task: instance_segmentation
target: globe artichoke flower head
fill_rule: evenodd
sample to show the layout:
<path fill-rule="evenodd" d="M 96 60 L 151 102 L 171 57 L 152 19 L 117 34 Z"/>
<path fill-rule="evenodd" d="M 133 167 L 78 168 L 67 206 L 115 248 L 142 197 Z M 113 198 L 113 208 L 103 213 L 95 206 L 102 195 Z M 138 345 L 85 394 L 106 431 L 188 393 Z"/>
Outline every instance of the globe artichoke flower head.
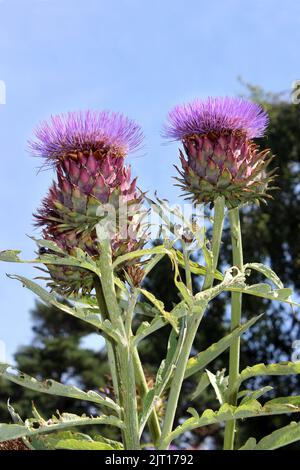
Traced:
<path fill-rule="evenodd" d="M 139 224 L 136 215 L 142 203 L 142 194 L 136 189 L 136 179 L 132 179 L 130 166 L 125 165 L 126 154 L 140 147 L 143 137 L 140 127 L 122 114 L 103 111 L 99 112 L 86 111 L 54 116 L 47 122 L 42 122 L 35 132 L 36 139 L 28 144 L 32 153 L 45 159 L 44 165 L 55 168 L 57 179 L 53 183 L 41 207 L 35 215 L 36 225 L 42 227 L 44 238 L 54 242 L 67 253 L 72 255 L 78 247 L 95 259 L 99 256 L 100 247 L 97 236 L 97 225 L 101 220 L 98 209 L 105 208 L 104 212 L 100 211 L 102 218 L 109 205 L 116 210 L 115 232 L 110 234 L 113 256 L 136 249 L 144 242 L 132 236 L 138 232 Z M 88 271 L 57 265 L 48 267 L 51 278 L 49 285 L 61 293 L 65 294 L 81 292 L 86 293 L 92 290 L 94 283 L 92 275 Z M 118 218 L 121 204 L 126 207 L 126 225 L 125 236 L 118 231 L 119 223 Z"/>
<path fill-rule="evenodd" d="M 268 197 L 266 193 L 267 185 L 272 179 L 272 173 L 266 173 L 266 168 L 272 158 L 269 150 L 260 151 L 258 146 L 252 139 L 263 136 L 268 123 L 268 117 L 260 105 L 242 99 L 222 97 L 202 100 L 197 99 L 190 103 L 176 106 L 170 111 L 164 130 L 164 137 L 173 140 L 178 140 L 182 142 L 185 154 L 180 149 L 180 158 L 182 169 L 178 170 L 181 177 L 177 178 L 181 187 L 191 200 L 198 203 L 212 203 L 217 196 L 224 196 L 228 207 L 232 208 L 244 203 L 257 202 Z"/>

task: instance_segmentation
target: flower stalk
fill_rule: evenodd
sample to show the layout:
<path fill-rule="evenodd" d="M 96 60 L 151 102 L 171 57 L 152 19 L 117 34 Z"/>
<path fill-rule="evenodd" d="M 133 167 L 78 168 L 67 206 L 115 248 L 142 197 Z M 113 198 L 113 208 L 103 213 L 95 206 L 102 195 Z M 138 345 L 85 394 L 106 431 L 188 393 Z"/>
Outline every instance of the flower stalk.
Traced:
<path fill-rule="evenodd" d="M 230 348 L 229 361 L 229 373 L 228 396 L 228 403 L 235 406 L 237 402 L 240 355 L 240 336 L 233 343 Z M 231 233 L 232 251 L 233 265 L 240 269 L 243 267 L 243 258 L 242 241 L 239 212 L 239 208 L 229 211 L 229 216 Z M 241 321 L 242 301 L 242 294 L 234 291 L 231 295 L 231 330 L 233 330 L 240 325 Z M 226 422 L 224 441 L 224 450 L 234 450 L 234 445 L 236 424 L 234 420 Z"/>
<path fill-rule="evenodd" d="M 112 263 L 111 245 L 109 239 L 104 239 L 101 243 L 101 247 L 99 259 L 99 267 L 101 271 L 101 280 L 104 296 L 108 311 L 108 314 L 113 327 L 121 334 L 121 341 L 116 345 L 119 379 L 119 391 L 121 404 L 123 411 L 124 433 L 124 444 L 126 450 L 140 450 L 137 406 L 136 387 L 135 373 L 130 340 L 126 335 L 125 327 L 122 318 L 122 313 L 118 303 L 115 290 Z"/>
<path fill-rule="evenodd" d="M 169 397 L 167 405 L 165 418 L 162 430 L 161 439 L 159 449 L 164 450 L 169 444 L 169 436 L 172 431 L 178 403 L 186 368 L 194 341 L 197 332 L 205 311 L 205 307 L 200 311 L 190 311 L 187 322 L 187 333 L 182 350 L 180 354 L 174 375 L 171 384 Z M 204 285 L 205 288 L 211 287 L 214 279 L 214 271 L 217 265 L 219 255 L 221 239 L 223 227 L 225 205 L 223 196 L 216 199 L 214 209 L 214 220 L 212 246 L 213 248 L 213 261 L 212 270 L 207 273 Z M 187 273 L 187 278 L 189 279 L 189 270 Z"/>

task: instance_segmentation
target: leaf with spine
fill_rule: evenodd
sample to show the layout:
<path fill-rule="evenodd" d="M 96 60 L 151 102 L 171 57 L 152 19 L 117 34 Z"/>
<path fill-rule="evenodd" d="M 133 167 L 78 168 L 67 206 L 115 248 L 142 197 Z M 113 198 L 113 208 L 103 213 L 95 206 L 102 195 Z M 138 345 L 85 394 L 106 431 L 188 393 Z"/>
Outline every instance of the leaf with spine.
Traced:
<path fill-rule="evenodd" d="M 210 381 L 206 372 L 205 370 L 200 376 L 197 386 L 195 390 L 191 395 L 191 400 L 195 400 L 210 384 Z"/>
<path fill-rule="evenodd" d="M 178 224 L 171 220 L 174 219 L 174 215 L 178 220 L 179 224 L 181 228 L 183 227 L 188 230 L 192 233 L 194 238 L 198 244 L 198 248 L 203 248 L 204 243 L 204 239 L 205 227 L 203 222 L 202 227 L 200 227 L 191 221 L 187 219 L 178 206 L 170 206 L 169 201 L 160 199 L 156 195 L 156 201 L 150 200 L 152 199 L 146 197 L 145 200 L 149 203 L 151 207 L 159 216 L 162 222 L 160 225 L 162 229 L 164 226 L 167 230 L 168 234 L 170 234 L 174 237 L 173 244 L 178 240 L 182 240 L 182 234 L 178 233 Z"/>
<path fill-rule="evenodd" d="M 22 425 L 1 423 L 0 426 L 0 442 L 7 440 L 25 437 L 30 437 L 42 434 L 45 434 L 79 426 L 96 425 L 105 425 L 114 426 L 122 429 L 124 426 L 123 422 L 118 418 L 114 416 L 108 416 L 102 415 L 98 417 L 78 416 L 74 414 L 64 413 L 57 417 L 53 416 L 49 421 L 39 424 L 35 418 L 26 420 L 23 426 Z"/>
<path fill-rule="evenodd" d="M 55 253 L 62 254 L 64 255 L 66 253 L 54 242 L 49 240 L 41 239 L 37 239 L 34 237 L 30 236 L 29 238 L 33 240 L 38 246 L 38 247 L 45 248 Z"/>
<path fill-rule="evenodd" d="M 265 283 L 260 283 L 258 284 L 250 285 L 246 285 L 243 287 L 230 287 L 226 290 L 233 292 L 239 292 L 244 294 L 251 295 L 263 298 L 270 300 L 286 303 L 292 306 L 300 307 L 300 304 L 296 302 L 291 299 L 292 291 L 290 288 L 272 289 L 270 285 Z"/>
<path fill-rule="evenodd" d="M 191 310 L 193 307 L 194 301 L 192 293 L 190 292 L 186 286 L 181 280 L 180 272 L 179 269 L 177 261 L 176 255 L 173 251 L 172 254 L 168 256 L 172 264 L 174 272 L 174 282 L 183 299 L 189 307 Z"/>
<path fill-rule="evenodd" d="M 156 316 L 151 322 L 152 323 L 146 322 L 142 322 L 137 330 L 135 335 L 132 341 L 133 345 L 137 346 L 141 340 L 142 341 L 145 338 L 159 329 L 163 327 L 168 323 L 165 318 L 160 316 Z M 187 308 L 184 302 L 181 302 L 175 306 L 169 314 L 178 319 L 183 317 L 187 315 Z M 160 313 L 159 311 L 156 312 Z"/>
<path fill-rule="evenodd" d="M 226 403 L 221 406 L 219 410 L 215 411 L 208 409 L 200 416 L 197 415 L 195 410 L 192 410 L 193 417 L 188 419 L 167 436 L 164 445 L 169 445 L 169 443 L 183 434 L 194 429 L 212 424 L 226 422 L 232 420 L 251 418 L 261 416 L 267 416 L 300 412 L 300 396 L 291 398 L 289 397 L 284 397 L 275 403 L 274 400 L 269 401 L 262 405 L 256 400 L 251 400 L 245 404 L 237 406 L 230 405 Z"/>
<path fill-rule="evenodd" d="M 162 245 L 155 247 L 146 249 L 142 249 L 130 252 L 127 253 L 116 258 L 113 263 L 113 269 L 114 269 L 120 265 L 124 264 L 126 262 L 133 260 L 133 259 L 142 258 L 146 256 L 161 255 L 165 256 L 166 255 L 170 255 L 171 253 L 170 249 L 167 248 L 163 245 Z M 145 261 L 147 267 L 147 260 L 146 262 Z"/>
<path fill-rule="evenodd" d="M 300 422 L 291 422 L 290 424 L 279 429 L 264 437 L 257 443 L 255 438 L 249 438 L 247 441 L 239 450 L 274 450 L 285 446 L 291 444 L 300 440 Z"/>
<path fill-rule="evenodd" d="M 74 386 L 62 384 L 51 379 L 47 379 L 43 381 L 38 380 L 28 375 L 5 363 L 0 363 L 0 376 L 14 383 L 35 391 L 51 395 L 68 397 L 87 401 L 112 409 L 118 413 L 120 413 L 120 408 L 110 397 L 103 397 L 95 391 L 91 391 L 85 392 Z"/>
<path fill-rule="evenodd" d="M 50 293 L 45 289 L 35 282 L 22 276 L 18 275 L 8 275 L 9 278 L 14 279 L 20 281 L 23 285 L 34 293 L 44 302 L 49 305 L 53 306 L 66 313 L 72 316 L 92 325 L 103 332 L 117 342 L 121 342 L 122 338 L 118 334 L 112 327 L 111 322 L 107 319 L 102 322 L 100 314 L 91 313 L 87 313 L 85 309 L 77 307 L 78 306 L 71 307 L 62 303 L 58 301 L 54 293 Z"/>
<path fill-rule="evenodd" d="M 208 273 L 206 267 L 201 265 L 194 261 L 190 260 L 189 262 L 191 273 L 200 276 L 204 276 Z M 176 255 L 179 266 L 184 267 L 185 265 L 185 261 L 182 253 L 178 250 L 176 250 Z M 221 272 L 215 270 L 214 277 L 217 280 L 223 281 L 223 276 Z"/>
<path fill-rule="evenodd" d="M 162 301 L 158 300 L 153 294 L 145 289 L 141 288 L 138 290 L 155 306 L 162 316 L 167 322 L 171 324 L 171 325 L 175 330 L 178 334 L 178 319 L 165 310 L 165 307 Z"/>
<path fill-rule="evenodd" d="M 234 288 L 238 288 L 242 285 L 244 285 L 245 276 L 244 272 L 234 267 L 227 269 L 224 276 L 223 281 L 215 286 L 205 290 L 198 293 L 194 296 L 195 301 L 198 302 L 204 301 L 207 303 L 224 291 L 233 289 Z"/>
<path fill-rule="evenodd" d="M 239 385 L 246 380 L 253 377 L 262 376 L 279 376 L 292 375 L 296 375 L 300 373 L 300 362 L 280 362 L 278 363 L 266 364 L 260 363 L 262 364 L 257 364 L 253 366 L 249 366 L 243 370 L 241 372 L 239 376 Z"/>
<path fill-rule="evenodd" d="M 78 248 L 75 249 L 76 256 L 71 256 L 66 254 L 62 255 L 56 254 L 46 254 L 42 255 L 35 259 L 31 260 L 24 260 L 20 259 L 19 254 L 22 252 L 18 250 L 6 250 L 0 252 L 0 261 L 7 262 L 15 262 L 25 264 L 34 264 L 57 265 L 61 265 L 68 266 L 77 267 L 88 270 L 100 277 L 101 277 L 101 273 L 97 265 L 88 254 L 84 252 Z"/>
<path fill-rule="evenodd" d="M 217 343 L 214 343 L 205 350 L 200 352 L 195 356 L 189 359 L 186 370 L 185 374 L 185 378 L 187 378 L 203 369 L 211 362 L 215 359 L 222 353 L 229 348 L 232 343 L 258 321 L 263 315 L 259 315 L 251 319 L 244 324 L 236 328 L 226 336 L 218 341 Z"/>
<path fill-rule="evenodd" d="M 242 398 L 242 401 L 241 399 L 240 404 L 244 404 L 253 399 L 258 399 L 262 396 L 269 392 L 269 391 L 273 390 L 273 387 L 269 386 L 266 386 L 256 390 L 244 390 L 238 393 L 238 398 Z"/>
<path fill-rule="evenodd" d="M 269 279 L 279 288 L 273 289 L 269 284 L 265 283 L 260 283 L 252 285 L 230 286 L 227 287 L 223 290 L 227 290 L 231 292 L 239 292 L 244 294 L 251 295 L 263 298 L 270 300 L 286 303 L 290 305 L 299 307 L 300 304 L 296 302 L 291 299 L 292 289 L 282 287 L 282 283 L 276 274 L 269 268 L 259 263 L 249 263 L 243 266 L 243 271 L 247 271 L 247 269 L 254 269 L 261 272 Z M 224 274 L 223 277 L 224 280 Z"/>
<path fill-rule="evenodd" d="M 228 378 L 224 376 L 225 373 L 225 369 L 221 370 L 223 371 L 219 371 L 215 374 L 212 373 L 208 370 L 206 370 L 207 377 L 215 392 L 216 396 L 218 400 L 221 405 L 225 403 L 226 401 L 226 395 L 228 384 Z"/>
<path fill-rule="evenodd" d="M 274 271 L 269 267 L 261 263 L 248 263 L 243 266 L 244 270 L 248 269 L 257 271 L 261 273 L 267 278 L 279 289 L 285 288 L 284 287 L 282 282 L 280 279 Z"/>
<path fill-rule="evenodd" d="M 149 417 L 155 406 L 156 401 L 160 398 L 166 387 L 176 366 L 185 338 L 186 332 L 186 322 L 184 317 L 181 323 L 180 333 L 178 338 L 176 337 L 176 333 L 174 329 L 172 329 L 169 339 L 166 359 L 163 360 L 156 375 L 156 381 L 154 386 L 146 395 L 143 400 L 143 406 L 140 418 L 139 433 L 141 435 Z"/>

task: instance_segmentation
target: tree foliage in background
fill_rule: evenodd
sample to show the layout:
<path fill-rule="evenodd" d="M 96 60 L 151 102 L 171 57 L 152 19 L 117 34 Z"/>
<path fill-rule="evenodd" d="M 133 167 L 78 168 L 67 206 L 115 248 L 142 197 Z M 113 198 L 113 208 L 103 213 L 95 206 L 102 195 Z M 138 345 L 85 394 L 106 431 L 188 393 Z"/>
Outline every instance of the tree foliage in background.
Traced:
<path fill-rule="evenodd" d="M 294 287 L 296 293 L 300 291 L 300 149 L 300 106 L 292 104 L 278 95 L 267 93 L 257 87 L 247 85 L 250 98 L 263 104 L 271 115 L 268 135 L 260 143 L 262 148 L 271 148 L 276 157 L 271 165 L 278 168 L 276 183 L 281 191 L 274 191 L 274 198 L 265 206 L 245 208 L 242 213 L 242 224 L 245 262 L 252 261 L 268 263 L 275 272 L 280 272 L 282 280 L 286 286 Z M 38 303 L 32 313 L 34 338 L 32 345 L 20 347 L 15 356 L 17 367 L 31 375 L 80 385 L 83 389 L 95 389 L 106 386 L 109 381 L 104 351 L 97 352 L 81 347 L 81 341 L 91 332 L 86 325 L 61 313 L 57 310 Z M 292 342 L 300 337 L 299 313 L 290 314 L 286 307 L 249 296 L 243 296 L 243 316 L 248 319 L 259 313 L 265 313 L 265 317 L 242 338 L 242 367 L 261 362 L 269 363 L 290 360 L 293 352 Z M 206 315 L 195 343 L 196 350 L 203 350 L 210 344 L 220 339 L 228 327 L 224 296 L 217 299 Z M 178 300 L 169 259 L 165 258 L 156 267 L 146 281 L 146 287 L 170 309 Z M 1 381 L 0 404 L 1 421 L 7 421 L 6 400 L 10 396 L 18 411 L 25 416 L 30 411 L 30 401 L 36 398 L 35 393 Z M 142 343 L 141 355 L 150 376 L 164 356 L 168 334 L 165 328 L 161 333 Z M 243 431 L 240 436 L 242 442 L 250 435 L 259 438 L 288 423 L 290 418 L 283 416 L 247 420 L 240 425 Z M 214 404 L 215 397 L 211 391 L 206 392 L 193 403 L 190 397 L 197 383 L 197 376 L 185 382 L 179 415 L 192 403 L 200 411 Z M 89 411 L 87 404 L 83 402 L 76 405 L 66 398 L 43 396 L 38 399 L 40 411 L 50 414 L 58 408 L 76 412 Z M 300 377 L 274 377 L 272 382 L 277 396 L 295 394 L 300 394 Z M 198 446 L 206 436 L 212 436 L 217 447 L 220 442 L 222 431 L 218 426 L 212 426 L 188 436 L 190 446 Z M 230 235 L 225 231 L 220 261 L 224 266 L 230 264 Z M 225 354 L 213 364 L 212 371 L 221 370 L 227 358 Z M 197 289 L 200 279 L 194 278 L 194 288 Z M 272 390 L 266 395 L 267 399 L 272 398 Z M 259 276 L 252 281 L 261 280 Z"/>

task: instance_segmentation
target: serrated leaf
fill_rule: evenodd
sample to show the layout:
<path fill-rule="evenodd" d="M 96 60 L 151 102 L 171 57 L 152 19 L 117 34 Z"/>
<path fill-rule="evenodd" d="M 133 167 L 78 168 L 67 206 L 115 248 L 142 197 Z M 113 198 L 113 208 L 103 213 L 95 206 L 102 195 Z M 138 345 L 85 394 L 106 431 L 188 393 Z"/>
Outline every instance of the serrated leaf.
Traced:
<path fill-rule="evenodd" d="M 202 351 L 195 356 L 189 359 L 186 370 L 185 374 L 185 378 L 187 378 L 203 369 L 211 362 L 227 349 L 228 349 L 233 342 L 245 332 L 260 319 L 262 316 L 262 314 L 251 319 L 244 324 L 236 328 L 230 333 L 226 336 L 206 349 L 207 350 Z"/>
<path fill-rule="evenodd" d="M 175 330 L 178 334 L 178 319 L 165 310 L 165 307 L 162 301 L 158 300 L 153 294 L 145 289 L 141 288 L 138 290 L 155 306 L 162 316 L 167 322 L 171 324 L 171 325 Z"/>
<path fill-rule="evenodd" d="M 13 424 L 0 424 L 0 442 L 7 440 L 20 438 L 23 437 L 30 437 L 48 433 L 79 426 L 94 425 L 106 425 L 115 426 L 122 429 L 124 426 L 123 422 L 118 418 L 114 416 L 108 416 L 102 415 L 98 417 L 89 417 L 85 415 L 79 416 L 68 413 L 64 413 L 58 417 L 53 417 L 45 423 L 42 423 L 38 428 L 36 419 L 32 420 L 26 420 L 24 426 Z"/>
<path fill-rule="evenodd" d="M 139 258 L 142 258 L 146 256 L 161 255 L 165 256 L 170 254 L 170 250 L 165 247 L 164 245 L 162 245 L 155 247 L 146 249 L 142 249 L 130 252 L 127 253 L 116 258 L 113 264 L 113 269 L 114 269 L 125 262 L 128 261 Z"/>
<path fill-rule="evenodd" d="M 20 262 L 19 254 L 22 252 L 19 250 L 6 250 L 4 251 L 0 251 L 0 261 L 7 262 Z"/>
<path fill-rule="evenodd" d="M 285 446 L 291 444 L 300 440 L 300 422 L 291 422 L 290 424 L 279 429 L 264 437 L 257 443 L 255 438 L 249 438 L 245 444 L 238 450 L 274 450 Z"/>
<path fill-rule="evenodd" d="M 299 307 L 300 304 L 292 300 L 291 296 L 292 294 L 292 289 L 288 288 L 272 289 L 270 285 L 265 283 L 260 283 L 252 285 L 243 287 L 230 287 L 226 290 L 234 292 L 239 292 L 244 294 L 251 295 L 271 300 L 286 303 L 290 305 Z"/>
<path fill-rule="evenodd" d="M 207 268 L 194 261 L 190 260 L 189 261 L 190 269 L 192 274 L 204 276 L 207 274 Z M 185 265 L 185 261 L 183 255 L 180 251 L 176 250 L 176 255 L 179 266 L 184 267 Z M 216 270 L 214 273 L 214 279 L 222 281 L 223 277 L 222 273 Z"/>
<path fill-rule="evenodd" d="M 101 273 L 96 264 L 93 260 L 88 254 L 77 248 L 76 250 L 76 256 L 72 256 L 65 253 L 63 255 L 59 253 L 55 254 L 45 254 L 38 257 L 32 260 L 24 260 L 20 259 L 19 254 L 22 252 L 19 250 L 6 250 L 0 252 L 0 261 L 9 262 L 16 262 L 24 264 L 35 264 L 56 265 L 71 266 L 89 270 L 101 278 Z"/>
<path fill-rule="evenodd" d="M 300 372 L 300 362 L 278 362 L 280 363 L 266 364 L 261 363 L 250 367 L 250 366 L 241 371 L 239 378 L 239 384 L 248 379 L 253 377 L 260 376 L 279 376 L 299 374 Z"/>
<path fill-rule="evenodd" d="M 56 442 L 54 447 L 55 449 L 76 450 L 114 450 L 114 448 L 108 444 L 101 442 L 92 441 L 88 441 L 73 439 L 61 439 Z"/>
<path fill-rule="evenodd" d="M 215 392 L 216 396 L 218 400 L 221 405 L 226 402 L 226 397 L 227 385 L 228 379 L 224 377 L 225 370 L 219 371 L 219 373 L 215 374 L 212 373 L 208 370 L 206 370 L 207 377 Z"/>
<path fill-rule="evenodd" d="M 256 390 L 244 390 L 238 393 L 238 398 L 242 398 L 241 402 L 240 400 L 240 405 L 248 402 L 249 400 L 256 399 L 256 400 L 270 391 L 274 388 L 270 386 L 266 386 Z"/>
<path fill-rule="evenodd" d="M 215 411 L 208 409 L 198 418 L 194 417 L 188 419 L 174 430 L 166 439 L 163 444 L 168 445 L 172 441 L 184 433 L 200 427 L 206 426 L 211 424 L 224 422 L 232 420 L 251 418 L 261 416 L 267 416 L 300 412 L 300 396 L 294 397 L 291 404 L 290 397 L 285 397 L 274 400 L 269 401 L 262 406 L 257 400 L 251 400 L 245 404 L 237 406 L 233 406 L 226 403 L 221 406 L 219 410 Z"/>
<path fill-rule="evenodd" d="M 244 269 L 246 269 L 255 270 L 261 273 L 273 283 L 277 288 L 281 289 L 284 287 L 282 282 L 275 272 L 269 267 L 261 263 L 246 263 L 248 264 L 244 265 Z"/>
<path fill-rule="evenodd" d="M 159 329 L 163 327 L 168 323 L 165 318 L 161 316 L 159 311 L 157 309 L 156 314 L 160 315 L 155 317 L 151 322 L 152 323 L 147 322 L 143 322 L 139 327 L 132 341 L 133 345 L 137 346 L 141 340 L 142 341 L 145 338 Z M 177 304 L 170 313 L 171 316 L 177 319 L 181 318 L 187 315 L 187 308 L 184 302 L 180 302 L 180 304 Z M 144 304 L 145 306 L 145 301 Z"/>
<path fill-rule="evenodd" d="M 92 391 L 85 392 L 74 386 L 62 384 L 51 379 L 41 381 L 34 378 L 5 363 L 0 363 L 0 376 L 12 382 L 32 390 L 42 393 L 52 395 L 68 397 L 91 402 L 114 410 L 119 413 L 121 408 L 111 399 L 107 397 L 102 397 L 99 393 Z"/>
<path fill-rule="evenodd" d="M 58 301 L 54 293 L 50 293 L 45 289 L 35 282 L 22 276 L 18 275 L 9 275 L 9 278 L 17 280 L 34 293 L 43 301 L 47 304 L 53 306 L 66 313 L 72 316 L 92 325 L 98 329 L 102 331 L 113 339 L 117 342 L 121 341 L 120 337 L 114 329 L 113 329 L 108 319 L 103 322 L 101 322 L 100 314 L 90 313 L 86 311 L 86 309 L 77 306 L 71 307 L 62 303 Z"/>

